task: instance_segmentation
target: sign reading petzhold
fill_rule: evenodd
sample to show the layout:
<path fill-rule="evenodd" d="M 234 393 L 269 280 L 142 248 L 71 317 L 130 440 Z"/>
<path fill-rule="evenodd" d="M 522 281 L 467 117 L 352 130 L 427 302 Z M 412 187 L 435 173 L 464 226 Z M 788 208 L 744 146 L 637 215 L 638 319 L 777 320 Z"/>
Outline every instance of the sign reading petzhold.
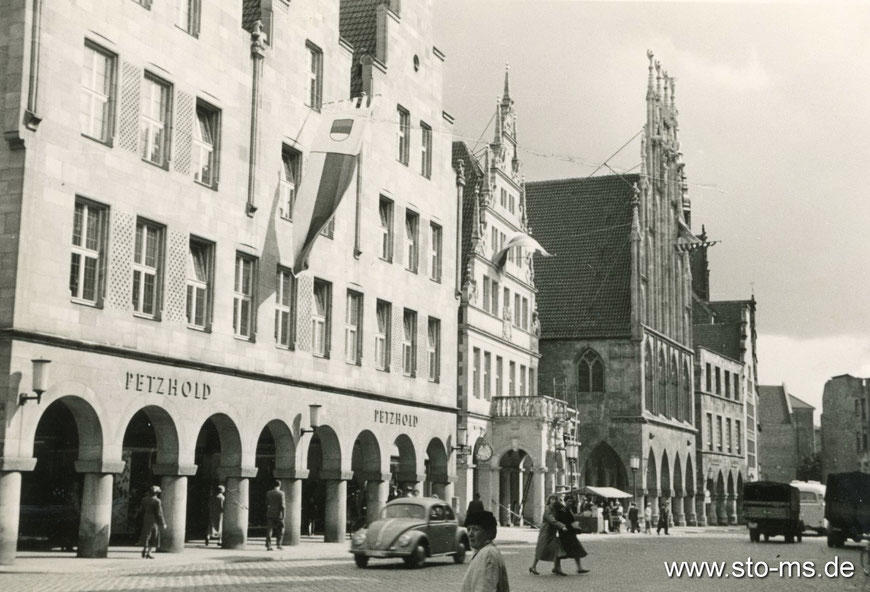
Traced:
<path fill-rule="evenodd" d="M 397 425 L 409 427 L 416 427 L 418 420 L 418 416 L 411 414 L 404 414 L 387 411 L 382 411 L 374 410 L 374 422 L 392 425 Z"/>
<path fill-rule="evenodd" d="M 180 379 L 129 372 L 125 372 L 125 389 L 131 391 L 156 394 L 161 395 L 205 400 L 209 397 L 211 389 L 207 383 L 203 382 L 184 381 Z"/>

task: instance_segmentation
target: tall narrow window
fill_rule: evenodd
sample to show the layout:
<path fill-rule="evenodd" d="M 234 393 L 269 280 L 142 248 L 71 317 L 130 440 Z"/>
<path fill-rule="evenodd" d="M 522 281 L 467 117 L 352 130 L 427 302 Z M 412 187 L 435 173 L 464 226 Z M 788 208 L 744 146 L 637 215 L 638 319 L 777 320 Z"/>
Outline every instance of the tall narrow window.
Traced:
<path fill-rule="evenodd" d="M 528 311 L 529 307 L 528 304 L 528 300 L 525 296 L 522 299 L 522 327 L 525 331 L 529 329 L 529 324 Z"/>
<path fill-rule="evenodd" d="M 277 284 L 275 314 L 275 339 L 278 346 L 292 349 L 294 340 L 295 299 L 294 280 L 291 272 L 288 268 L 278 267 L 276 280 Z"/>
<path fill-rule="evenodd" d="M 710 363 L 705 363 L 705 380 L 706 392 L 711 393 L 712 391 L 712 369 Z"/>
<path fill-rule="evenodd" d="M 522 299 L 519 293 L 514 293 L 514 299 L 513 322 L 514 326 L 519 327 L 521 326 L 522 317 L 521 306 Z"/>
<path fill-rule="evenodd" d="M 494 280 L 492 281 L 491 304 L 491 308 L 490 312 L 495 316 L 499 316 L 499 296 L 500 290 L 499 283 Z"/>
<path fill-rule="evenodd" d="M 70 294 L 73 301 L 96 305 L 102 299 L 104 283 L 106 246 L 105 242 L 107 217 L 107 207 L 78 199 L 75 204 L 70 273 Z"/>
<path fill-rule="evenodd" d="M 362 338 L 362 310 L 363 298 L 361 294 L 353 291 L 348 290 L 346 304 L 345 343 L 345 362 L 357 365 L 361 363 Z"/>
<path fill-rule="evenodd" d="M 712 451 L 714 446 L 713 425 L 713 419 L 711 413 L 706 413 L 707 425 L 707 449 Z"/>
<path fill-rule="evenodd" d="M 432 170 L 432 129 L 425 123 L 421 121 L 420 125 L 422 133 L 421 144 L 421 174 L 427 178 L 431 178 Z"/>
<path fill-rule="evenodd" d="M 376 322 L 377 324 L 375 338 L 375 360 L 376 368 L 380 370 L 388 370 L 390 361 L 391 341 L 390 335 L 391 327 L 391 304 L 384 301 L 378 300 L 376 304 Z"/>
<path fill-rule="evenodd" d="M 235 261 L 234 290 L 233 297 L 234 301 L 233 318 L 234 336 L 245 339 L 252 339 L 254 335 L 254 318 L 253 307 L 256 258 L 237 252 Z"/>
<path fill-rule="evenodd" d="M 495 378 L 495 396 L 499 397 L 503 396 L 502 382 L 503 380 L 503 359 L 500 355 L 496 357 Z"/>
<path fill-rule="evenodd" d="M 492 255 L 494 256 L 499 250 L 499 231 L 494 226 L 491 230 L 491 239 Z"/>
<path fill-rule="evenodd" d="M 512 360 L 509 364 L 508 385 L 508 396 L 515 396 L 516 392 L 516 364 Z"/>
<path fill-rule="evenodd" d="M 724 438 L 723 433 L 723 425 L 722 416 L 718 415 L 716 416 L 717 430 L 717 450 L 721 452 L 723 449 L 723 442 Z"/>
<path fill-rule="evenodd" d="M 739 456 L 742 454 L 742 439 L 741 420 L 735 420 L 735 425 L 736 447 L 736 452 Z"/>
<path fill-rule="evenodd" d="M 481 394 L 480 387 L 481 354 L 480 348 L 473 348 L 473 357 L 472 380 L 472 391 L 475 398 L 480 398 Z"/>
<path fill-rule="evenodd" d="M 442 227 L 434 223 L 430 223 L 430 254 L 431 258 L 430 265 L 430 278 L 437 282 L 441 282 L 442 266 Z"/>
<path fill-rule="evenodd" d="M 285 145 L 282 150 L 282 164 L 279 182 L 279 216 L 284 219 L 292 220 L 293 212 L 297 190 L 300 179 L 300 172 L 301 156 L 299 152 Z"/>
<path fill-rule="evenodd" d="M 187 271 L 187 323 L 192 328 L 206 330 L 211 324 L 212 278 L 214 244 L 191 236 L 189 244 L 189 251 Z"/>
<path fill-rule="evenodd" d="M 726 418 L 726 438 L 727 452 L 732 454 L 732 422 L 731 418 Z"/>
<path fill-rule="evenodd" d="M 507 206 L 507 194 L 506 189 L 502 188 L 500 190 L 500 204 L 502 208 L 506 208 Z"/>
<path fill-rule="evenodd" d="M 528 388 L 529 392 L 529 396 L 536 396 L 537 394 L 536 369 L 531 367 L 528 370 L 528 379 L 529 383 Z"/>
<path fill-rule="evenodd" d="M 410 148 L 410 113 L 400 106 L 397 108 L 398 114 L 398 128 L 397 133 L 398 149 L 397 160 L 405 165 L 408 165 Z"/>
<path fill-rule="evenodd" d="M 202 102 L 198 102 L 196 109 L 196 123 L 193 130 L 193 152 L 192 156 L 193 162 L 194 180 L 204 185 L 214 188 L 217 184 L 217 162 L 220 122 L 220 114 L 218 110 Z"/>
<path fill-rule="evenodd" d="M 141 219 L 137 221 L 136 230 L 133 269 L 133 287 L 132 300 L 135 313 L 152 318 L 156 317 L 158 309 L 160 282 L 162 275 L 162 257 L 163 227 Z"/>
<path fill-rule="evenodd" d="M 508 321 L 510 318 L 510 291 L 508 287 L 504 287 L 503 292 L 503 301 L 502 299 L 504 310 L 501 316 Z"/>
<path fill-rule="evenodd" d="M 733 379 L 733 392 L 735 401 L 739 401 L 741 399 L 740 388 L 739 374 L 736 372 L 732 375 Z"/>
<path fill-rule="evenodd" d="M 105 143 L 109 143 L 113 135 L 114 106 L 115 102 L 115 72 L 116 56 L 89 41 L 85 41 L 85 52 L 82 73 L 82 83 L 80 107 L 80 121 L 81 133 L 89 137 Z"/>
<path fill-rule="evenodd" d="M 194 37 L 199 36 L 200 24 L 201 0 L 177 0 L 178 4 L 178 26 Z"/>
<path fill-rule="evenodd" d="M 379 203 L 379 226 L 381 239 L 380 250 L 380 258 L 386 261 L 392 262 L 393 244 L 393 202 L 381 196 Z"/>
<path fill-rule="evenodd" d="M 482 297 L 484 311 L 490 312 L 491 295 L 492 285 L 490 278 L 484 274 L 483 281 L 483 299 Z"/>
<path fill-rule="evenodd" d="M 715 394 L 719 395 L 722 391 L 721 386 L 721 370 L 718 366 L 715 369 Z"/>
<path fill-rule="evenodd" d="M 328 357 L 330 348 L 329 337 L 331 330 L 331 283 L 322 280 L 315 279 L 314 284 L 314 305 L 312 313 L 312 350 L 314 355 L 318 357 Z"/>
<path fill-rule="evenodd" d="M 306 47 L 308 58 L 308 69 L 306 81 L 306 105 L 315 110 L 319 111 L 322 105 L 323 55 L 321 49 L 308 41 Z"/>
<path fill-rule="evenodd" d="M 483 395 L 486 400 L 491 400 L 491 383 L 492 365 L 491 367 L 492 358 L 490 352 L 484 352 L 483 373 Z"/>
<path fill-rule="evenodd" d="M 159 166 L 167 166 L 168 160 L 170 115 L 172 111 L 171 100 L 171 87 L 167 82 L 160 80 L 146 71 L 141 96 L 140 127 L 140 143 L 143 159 Z"/>
<path fill-rule="evenodd" d="M 527 382 L 526 365 L 520 365 L 519 373 L 520 391 L 520 396 L 526 396 L 527 392 L 526 390 Z"/>
<path fill-rule="evenodd" d="M 402 342 L 403 362 L 403 373 L 407 376 L 415 376 L 416 357 L 417 314 L 413 311 L 405 309 L 403 315 L 403 338 Z"/>
<path fill-rule="evenodd" d="M 406 244 L 407 251 L 406 254 L 406 269 L 415 273 L 417 272 L 418 266 L 419 240 L 419 216 L 413 212 L 407 211 L 405 224 Z"/>
<path fill-rule="evenodd" d="M 604 392 L 604 365 L 600 356 L 593 350 L 586 350 L 581 357 L 579 361 L 579 378 L 578 389 L 580 393 L 599 393 Z"/>
<path fill-rule="evenodd" d="M 731 394 L 731 375 L 730 371 L 726 370 L 724 372 L 724 393 L 726 398 L 730 398 Z"/>
<path fill-rule="evenodd" d="M 440 330 L 440 320 L 429 317 L 428 322 L 428 346 L 427 350 L 428 356 L 428 370 L 429 380 L 433 382 L 438 382 L 440 378 L 440 363 L 441 353 Z"/>

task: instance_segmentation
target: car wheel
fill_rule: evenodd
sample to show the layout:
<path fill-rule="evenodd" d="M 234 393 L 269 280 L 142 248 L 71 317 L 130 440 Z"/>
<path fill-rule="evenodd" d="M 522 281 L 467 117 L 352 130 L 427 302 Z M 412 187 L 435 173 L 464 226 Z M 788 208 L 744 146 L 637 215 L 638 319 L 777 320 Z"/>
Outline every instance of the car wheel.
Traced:
<path fill-rule="evenodd" d="M 453 559 L 456 564 L 460 564 L 464 563 L 464 561 L 466 554 L 466 547 L 461 541 L 457 546 L 457 552 L 453 555 Z"/>
<path fill-rule="evenodd" d="M 758 542 L 760 537 L 758 529 L 750 529 L 749 532 L 750 541 L 753 542 Z"/>
<path fill-rule="evenodd" d="M 423 565 L 426 559 L 426 549 L 422 544 L 418 544 L 409 557 L 404 558 L 406 565 L 411 568 L 418 568 Z"/>
<path fill-rule="evenodd" d="M 769 534 L 765 533 L 763 536 L 765 542 L 768 542 L 769 540 Z"/>
<path fill-rule="evenodd" d="M 358 568 L 365 568 L 369 561 L 369 557 L 365 555 L 361 554 L 354 554 L 354 559 L 355 563 Z"/>
<path fill-rule="evenodd" d="M 790 544 L 794 543 L 794 535 L 792 534 L 786 534 L 784 538 L 785 538 L 785 542 L 786 544 Z"/>
<path fill-rule="evenodd" d="M 798 532 L 796 536 L 796 541 L 799 543 L 803 542 L 802 541 L 802 533 L 800 532 Z"/>

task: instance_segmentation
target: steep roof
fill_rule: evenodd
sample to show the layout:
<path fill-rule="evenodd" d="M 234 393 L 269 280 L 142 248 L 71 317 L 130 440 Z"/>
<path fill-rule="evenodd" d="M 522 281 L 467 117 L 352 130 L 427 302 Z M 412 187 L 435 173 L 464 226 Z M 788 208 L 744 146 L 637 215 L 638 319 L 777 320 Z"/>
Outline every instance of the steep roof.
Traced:
<path fill-rule="evenodd" d="M 693 326 L 693 342 L 695 347 L 704 347 L 710 350 L 732 359 L 736 361 L 740 361 L 740 348 L 739 337 L 733 325 L 719 324 L 698 324 Z"/>
<path fill-rule="evenodd" d="M 454 140 L 452 148 L 452 161 L 454 170 L 458 170 L 459 162 L 463 163 L 466 182 L 464 192 L 462 230 L 462 249 L 461 264 L 464 272 L 470 250 L 472 229 L 473 211 L 475 206 L 474 193 L 475 186 L 483 179 L 483 172 L 482 167 L 465 142 Z"/>
<path fill-rule="evenodd" d="M 639 175 L 606 176 L 533 182 L 526 184 L 527 215 L 533 235 L 553 257 L 535 259 L 535 281 L 539 290 L 538 303 L 543 338 L 626 337 L 630 335 L 630 290 L 631 266 L 630 240 L 632 185 L 639 182 Z"/>
<path fill-rule="evenodd" d="M 759 420 L 762 425 L 767 424 L 778 424 L 791 423 L 791 411 L 790 404 L 783 386 L 779 385 L 759 385 L 758 390 L 758 409 Z"/>
<path fill-rule="evenodd" d="M 792 409 L 815 409 L 815 407 L 796 397 L 790 394 L 789 393 L 789 398 Z"/>
<path fill-rule="evenodd" d="M 359 96 L 362 90 L 362 75 L 359 64 L 362 56 L 367 54 L 375 57 L 377 33 L 376 7 L 385 0 L 340 0 L 339 35 L 352 45 L 354 49 L 353 60 L 351 70 L 351 97 Z"/>

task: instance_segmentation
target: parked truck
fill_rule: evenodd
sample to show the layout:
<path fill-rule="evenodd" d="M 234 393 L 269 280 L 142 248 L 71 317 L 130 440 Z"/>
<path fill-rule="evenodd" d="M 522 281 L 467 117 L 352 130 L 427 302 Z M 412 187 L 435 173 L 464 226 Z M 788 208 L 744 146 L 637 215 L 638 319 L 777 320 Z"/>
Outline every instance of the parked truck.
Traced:
<path fill-rule="evenodd" d="M 766 542 L 770 536 L 784 536 L 786 543 L 801 542 L 804 527 L 800 514 L 800 493 L 798 489 L 786 483 L 767 481 L 748 482 L 744 486 L 743 512 L 749 531 L 751 542 L 758 542 L 762 535 Z"/>
<path fill-rule="evenodd" d="M 849 537 L 858 543 L 870 534 L 870 474 L 858 472 L 828 474 L 825 502 L 825 517 L 828 523 L 827 541 L 828 547 L 841 547 Z"/>

